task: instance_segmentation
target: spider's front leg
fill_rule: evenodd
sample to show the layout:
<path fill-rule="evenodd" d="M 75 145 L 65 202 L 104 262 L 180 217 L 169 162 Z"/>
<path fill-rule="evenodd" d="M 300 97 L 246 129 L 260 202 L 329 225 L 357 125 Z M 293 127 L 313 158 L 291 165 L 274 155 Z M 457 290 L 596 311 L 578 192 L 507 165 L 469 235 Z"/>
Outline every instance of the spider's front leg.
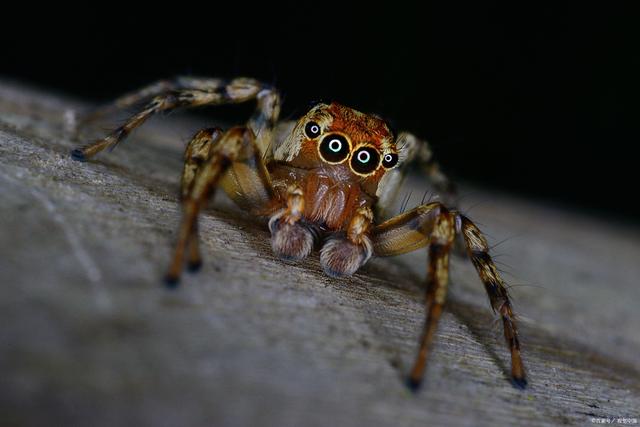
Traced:
<path fill-rule="evenodd" d="M 392 256 L 409 252 L 429 245 L 429 251 L 426 300 L 427 315 L 416 360 L 408 381 L 409 386 L 416 390 L 421 384 L 426 364 L 427 357 L 446 296 L 448 282 L 449 256 L 457 232 L 463 234 L 468 253 L 485 286 L 493 309 L 501 314 L 503 322 L 505 338 L 510 349 L 512 362 L 511 376 L 514 384 L 522 389 L 526 384 L 526 378 L 520 352 L 520 346 L 512 308 L 507 289 L 488 252 L 488 244 L 478 228 L 467 218 L 447 209 L 439 201 L 420 206 L 410 211 L 395 217 L 375 227 L 373 231 L 374 253 L 379 256 Z"/>
<path fill-rule="evenodd" d="M 506 286 L 498 271 L 496 266 L 489 254 L 489 246 L 485 238 L 477 226 L 466 217 L 458 215 L 458 232 L 463 234 L 469 257 L 473 263 L 484 285 L 490 301 L 493 311 L 499 313 L 502 319 L 505 339 L 510 350 L 512 363 L 511 374 L 513 382 L 517 387 L 524 388 L 527 383 L 524 367 L 521 357 L 519 338 L 511 302 Z"/>
<path fill-rule="evenodd" d="M 227 195 L 240 206 L 257 212 L 269 203 L 274 197 L 270 178 L 262 159 L 261 153 L 256 144 L 255 137 L 251 128 L 239 127 L 223 132 L 218 129 L 210 129 L 198 132 L 187 146 L 181 185 L 181 195 L 183 214 L 173 258 L 166 276 L 167 285 L 176 285 L 182 270 L 184 255 L 188 250 L 188 265 L 191 270 L 197 269 L 201 264 L 198 246 L 197 225 L 198 213 L 205 207 L 208 200 L 214 193 L 217 186 L 221 186 Z"/>
<path fill-rule="evenodd" d="M 216 142 L 218 142 L 223 134 L 222 130 L 218 128 L 211 128 L 202 130 L 195 134 L 187 146 L 184 155 L 184 164 L 181 179 L 181 184 L 180 199 L 182 203 L 188 200 L 192 194 L 193 188 L 197 174 L 211 157 L 213 153 L 213 148 Z M 189 271 L 197 271 L 201 265 L 201 257 L 199 248 L 197 220 L 194 222 L 190 237 L 188 239 L 188 259 L 187 263 Z"/>

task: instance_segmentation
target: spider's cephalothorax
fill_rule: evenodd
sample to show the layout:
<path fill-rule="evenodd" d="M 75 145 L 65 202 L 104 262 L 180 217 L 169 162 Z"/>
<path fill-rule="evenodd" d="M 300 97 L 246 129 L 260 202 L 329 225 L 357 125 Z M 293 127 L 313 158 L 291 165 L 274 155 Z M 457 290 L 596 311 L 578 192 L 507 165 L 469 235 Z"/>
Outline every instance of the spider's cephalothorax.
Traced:
<path fill-rule="evenodd" d="M 399 160 L 393 137 L 386 124 L 381 119 L 364 114 L 336 103 L 318 105 L 297 122 L 291 133 L 274 151 L 274 159 L 268 166 L 277 196 L 277 211 L 272 215 L 269 223 L 272 234 L 272 246 L 276 255 L 286 259 L 301 259 L 308 256 L 315 244 L 321 243 L 320 260 L 324 271 L 331 276 L 351 275 L 372 256 L 373 248 L 369 233 L 373 217 L 372 208 L 377 199 L 376 192 L 381 179 L 387 170 L 394 168 Z"/>
<path fill-rule="evenodd" d="M 144 101 L 149 101 L 141 110 L 105 138 L 71 152 L 75 160 L 85 160 L 108 147 L 113 147 L 153 114 L 178 108 L 257 100 L 257 109 L 246 125 L 225 131 L 215 128 L 202 130 L 194 136 L 187 146 L 181 184 L 183 215 L 173 258 L 167 276 L 167 283 L 177 285 L 185 257 L 190 270 L 197 270 L 201 264 L 197 224 L 198 214 L 218 186 L 243 209 L 268 220 L 273 251 L 282 259 L 293 261 L 305 258 L 316 247 L 320 247 L 320 262 L 326 274 L 336 277 L 354 274 L 371 256 L 393 256 L 428 247 L 426 306 L 427 316 L 417 358 L 409 378 L 409 385 L 414 389 L 421 383 L 427 355 L 445 299 L 448 285 L 449 256 L 456 237 L 460 236 L 488 294 L 492 308 L 501 317 L 512 360 L 511 377 L 514 384 L 522 388 L 526 383 L 517 330 L 507 289 L 489 253 L 489 247 L 482 233 L 468 218 L 438 202 L 427 203 L 382 222 L 386 207 L 394 200 L 408 164 L 415 161 L 424 169 L 438 191 L 445 194 L 450 187 L 433 160 L 428 144 L 405 132 L 395 138 L 383 120 L 335 103 L 317 105 L 295 123 L 278 123 L 280 97 L 276 90 L 253 79 L 240 78 L 229 81 L 188 77 L 159 82 L 123 97 L 90 118 Z"/>

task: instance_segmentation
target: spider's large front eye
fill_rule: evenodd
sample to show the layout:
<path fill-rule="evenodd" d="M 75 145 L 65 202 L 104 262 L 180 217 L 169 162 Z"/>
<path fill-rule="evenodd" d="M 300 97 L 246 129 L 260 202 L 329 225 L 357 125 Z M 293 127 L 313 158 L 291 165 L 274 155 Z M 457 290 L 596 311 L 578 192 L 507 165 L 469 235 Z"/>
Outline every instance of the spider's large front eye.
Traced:
<path fill-rule="evenodd" d="M 393 167 L 397 164 L 398 160 L 398 154 L 394 153 L 388 153 L 384 155 L 382 163 L 385 168 L 389 169 Z"/>
<path fill-rule="evenodd" d="M 380 163 L 380 156 L 377 150 L 372 147 L 366 146 L 357 149 L 351 156 L 351 166 L 354 172 L 363 175 L 368 175 L 377 169 Z"/>
<path fill-rule="evenodd" d="M 349 142 L 344 136 L 336 134 L 331 134 L 324 137 L 319 147 L 319 151 L 322 158 L 329 163 L 333 163 L 335 164 L 340 163 L 348 157 L 350 150 Z"/>
<path fill-rule="evenodd" d="M 308 138 L 313 139 L 320 135 L 321 131 L 320 125 L 315 122 L 311 121 L 305 125 L 305 133 Z"/>

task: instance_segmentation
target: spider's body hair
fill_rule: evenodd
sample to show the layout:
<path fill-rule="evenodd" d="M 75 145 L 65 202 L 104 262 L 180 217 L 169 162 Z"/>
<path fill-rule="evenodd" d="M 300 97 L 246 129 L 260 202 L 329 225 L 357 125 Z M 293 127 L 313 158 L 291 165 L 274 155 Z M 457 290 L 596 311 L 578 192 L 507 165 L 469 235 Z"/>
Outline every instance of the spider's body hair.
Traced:
<path fill-rule="evenodd" d="M 190 269 L 197 269 L 201 263 L 198 241 L 198 215 L 218 186 L 243 209 L 268 218 L 272 249 L 280 259 L 291 261 L 303 259 L 312 253 L 314 246 L 320 245 L 320 264 L 328 276 L 337 277 L 352 275 L 373 256 L 392 256 L 427 247 L 429 254 L 427 266 L 426 320 L 417 358 L 409 379 L 410 388 L 415 389 L 421 383 L 427 357 L 445 301 L 449 278 L 449 258 L 456 236 L 462 236 L 467 253 L 484 285 L 493 310 L 500 314 L 512 361 L 511 378 L 516 386 L 522 387 L 527 383 L 520 353 L 520 344 L 508 290 L 490 255 L 487 241 L 474 223 L 453 209 L 449 203 L 429 202 L 382 222 L 386 208 L 396 197 L 408 165 L 417 160 L 438 191 L 445 195 L 453 188 L 439 169 L 427 144 L 406 133 L 401 133 L 396 140 L 386 123 L 377 116 L 365 114 L 334 102 L 317 104 L 296 123 L 278 124 L 280 98 L 276 89 L 252 79 L 240 78 L 227 81 L 217 79 L 179 78 L 157 83 L 120 99 L 101 112 L 127 107 L 150 98 L 148 104 L 105 138 L 71 152 L 74 159 L 85 160 L 108 147 L 113 147 L 154 114 L 185 107 L 257 101 L 256 111 L 245 126 L 224 130 L 212 128 L 197 133 L 186 148 L 181 195 L 183 215 L 175 251 L 167 276 L 167 283 L 176 285 L 186 257 Z"/>
<path fill-rule="evenodd" d="M 359 207 L 372 207 L 376 201 L 376 196 L 367 192 L 366 187 L 362 187 L 359 182 L 348 175 L 342 167 L 331 167 L 315 169 L 306 169 L 295 167 L 285 164 L 276 163 L 269 166 L 274 189 L 278 196 L 276 200 L 277 211 L 286 206 L 287 188 L 291 185 L 295 185 L 301 188 L 305 198 L 304 220 L 310 222 L 327 231 L 340 231 L 344 229 Z"/>

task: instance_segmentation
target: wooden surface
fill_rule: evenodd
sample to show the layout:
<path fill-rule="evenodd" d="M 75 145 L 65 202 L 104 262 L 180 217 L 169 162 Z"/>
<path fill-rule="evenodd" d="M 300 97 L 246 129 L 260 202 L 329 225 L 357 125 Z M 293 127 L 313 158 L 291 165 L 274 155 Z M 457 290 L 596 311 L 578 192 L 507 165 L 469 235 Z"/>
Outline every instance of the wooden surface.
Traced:
<path fill-rule="evenodd" d="M 183 145 L 200 124 L 185 114 L 155 119 L 118 148 L 87 163 L 73 162 L 67 154 L 74 145 L 64 133 L 65 110 L 86 107 L 76 102 L 4 82 L 0 92 L 0 425 L 172 426 L 177 425 L 239 426 L 392 425 L 591 425 L 591 417 L 640 417 L 640 230 L 636 227 L 608 222 L 483 189 L 463 185 L 463 208 L 477 204 L 469 213 L 496 242 L 507 239 L 494 249 L 513 285 L 515 308 L 520 315 L 524 358 L 531 382 L 524 392 L 512 387 L 506 378 L 509 362 L 499 323 L 495 322 L 482 286 L 467 259 L 454 259 L 450 299 L 440 324 L 422 392 L 412 395 L 401 382 L 412 362 L 424 315 L 421 288 L 426 259 L 424 251 L 393 259 L 376 259 L 350 280 L 334 280 L 322 274 L 316 256 L 298 265 L 287 265 L 272 256 L 265 226 L 238 212 L 220 196 L 201 220 L 205 265 L 198 275 L 186 276 L 180 289 L 171 292 L 160 285 L 179 219 L 177 192 Z M 412 206 L 418 203 L 424 188 L 417 178 L 407 188 L 413 190 Z"/>

